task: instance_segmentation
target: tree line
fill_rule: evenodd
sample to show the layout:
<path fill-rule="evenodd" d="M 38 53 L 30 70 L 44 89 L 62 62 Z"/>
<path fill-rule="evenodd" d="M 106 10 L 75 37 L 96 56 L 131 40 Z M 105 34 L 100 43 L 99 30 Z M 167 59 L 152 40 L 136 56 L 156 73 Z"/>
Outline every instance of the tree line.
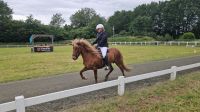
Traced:
<path fill-rule="evenodd" d="M 95 10 L 91 8 L 83 8 L 74 13 L 70 18 L 71 24 L 64 24 L 65 20 L 63 19 L 62 14 L 58 13 L 54 14 L 51 19 L 49 25 L 44 25 L 40 20 L 34 19 L 33 15 L 29 15 L 25 21 L 15 20 L 12 19 L 12 15 L 13 13 L 12 9 L 8 7 L 7 3 L 2 0 L 0 0 L 0 42 L 29 42 L 29 37 L 33 34 L 50 34 L 54 35 L 56 40 L 63 40 L 77 38 L 94 38 L 96 34 L 95 30 L 95 26 L 100 23 L 105 25 L 106 30 L 111 37 L 112 33 L 113 26 L 116 35 L 129 36 L 149 36 L 154 38 L 158 40 L 166 40 L 183 39 L 189 37 L 198 39 L 200 36 L 200 0 L 176 0 L 157 2 L 152 2 L 149 4 L 142 4 L 130 11 L 121 10 L 123 11 L 117 11 L 111 16 L 107 20 L 103 17 L 101 15 L 97 14 Z M 185 32 L 190 32 L 186 35 L 190 36 L 182 36 Z"/>

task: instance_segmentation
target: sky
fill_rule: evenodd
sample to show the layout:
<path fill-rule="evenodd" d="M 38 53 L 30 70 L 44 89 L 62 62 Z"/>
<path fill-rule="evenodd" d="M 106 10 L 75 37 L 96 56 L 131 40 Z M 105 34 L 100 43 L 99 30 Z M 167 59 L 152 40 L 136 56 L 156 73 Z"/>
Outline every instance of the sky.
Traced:
<path fill-rule="evenodd" d="M 25 20 L 31 13 L 35 19 L 41 20 L 41 22 L 48 25 L 51 20 L 52 15 L 56 13 L 61 13 L 66 22 L 66 24 L 70 24 L 70 16 L 82 8 L 84 8 L 86 7 L 95 9 L 96 12 L 107 19 L 114 14 L 115 11 L 126 10 L 132 10 L 139 5 L 146 3 L 156 2 L 161 1 L 165 1 L 163 0 L 2 0 L 6 2 L 7 2 L 8 6 L 13 10 L 13 19 L 18 20 Z"/>

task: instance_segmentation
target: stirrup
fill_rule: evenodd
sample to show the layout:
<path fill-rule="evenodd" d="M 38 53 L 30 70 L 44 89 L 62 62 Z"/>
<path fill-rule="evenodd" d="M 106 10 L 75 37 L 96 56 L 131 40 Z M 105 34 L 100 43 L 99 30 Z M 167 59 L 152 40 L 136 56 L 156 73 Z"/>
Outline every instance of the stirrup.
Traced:
<path fill-rule="evenodd" d="M 107 65 L 104 70 L 109 70 L 110 69 Z"/>

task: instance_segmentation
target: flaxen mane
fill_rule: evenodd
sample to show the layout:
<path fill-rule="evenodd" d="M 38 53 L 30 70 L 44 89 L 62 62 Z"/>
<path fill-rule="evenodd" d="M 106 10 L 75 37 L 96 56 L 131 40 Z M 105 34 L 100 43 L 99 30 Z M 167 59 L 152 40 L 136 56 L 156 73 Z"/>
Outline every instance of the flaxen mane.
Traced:
<path fill-rule="evenodd" d="M 80 45 L 85 48 L 87 52 L 92 53 L 100 57 L 101 57 L 97 49 L 88 42 L 87 40 L 83 39 L 74 39 L 76 40 L 72 41 L 72 43 L 76 48 L 79 44 Z"/>

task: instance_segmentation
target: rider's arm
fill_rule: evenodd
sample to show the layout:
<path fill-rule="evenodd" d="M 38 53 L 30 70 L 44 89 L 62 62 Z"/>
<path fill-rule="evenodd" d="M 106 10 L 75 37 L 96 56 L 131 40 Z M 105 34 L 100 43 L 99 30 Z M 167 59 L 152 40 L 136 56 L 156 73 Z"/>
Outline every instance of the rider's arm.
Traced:
<path fill-rule="evenodd" d="M 99 40 L 98 36 L 96 39 L 92 44 L 92 45 L 97 44 L 97 43 Z"/>

